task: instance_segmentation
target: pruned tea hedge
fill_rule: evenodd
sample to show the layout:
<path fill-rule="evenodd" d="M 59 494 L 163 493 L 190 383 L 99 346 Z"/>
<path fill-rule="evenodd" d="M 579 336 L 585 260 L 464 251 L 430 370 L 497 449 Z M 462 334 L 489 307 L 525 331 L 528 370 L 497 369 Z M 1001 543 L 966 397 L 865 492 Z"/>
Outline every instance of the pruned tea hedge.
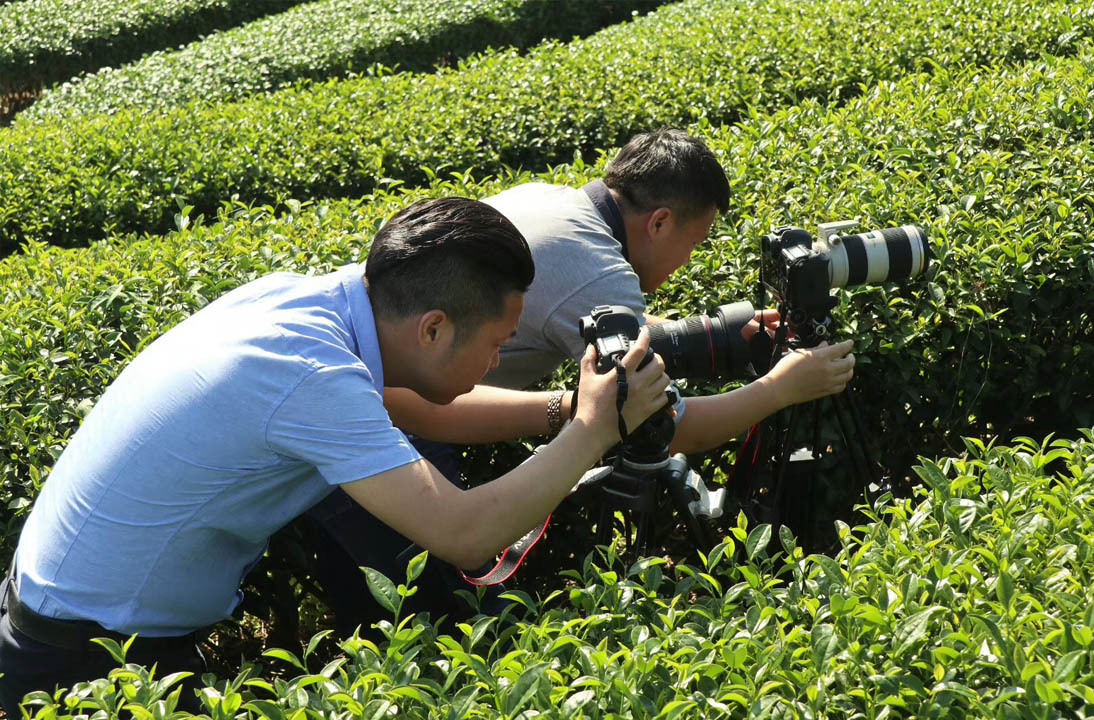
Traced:
<path fill-rule="evenodd" d="M 296 5 L 302 0 L 18 0 L 0 6 L 0 99 L 16 93 L 32 91 L 100 67 L 128 62 L 147 52 L 175 46 L 205 34 Z"/>
<path fill-rule="evenodd" d="M 1022 60 L 1041 53 L 1070 53 L 1094 28 L 1094 8 L 1040 0 L 932 0 L 911 5 L 893 0 L 798 3 L 691 0 L 566 45 L 549 43 L 522 57 L 514 51 L 490 53 L 448 71 L 425 75 L 400 74 L 295 88 L 234 104 L 187 107 L 161 116 L 130 112 L 109 117 L 16 126 L 0 133 L 0 252 L 10 252 L 28 238 L 73 246 L 115 231 L 165 231 L 179 203 L 208 213 L 230 194 L 261 203 L 285 194 L 301 198 L 359 195 L 387 179 L 424 183 L 432 167 L 496 172 L 503 165 L 537 167 L 570 159 L 574 153 L 615 145 L 637 130 L 705 118 L 715 123 L 737 119 L 749 106 L 762 113 L 809 98 L 839 98 L 861 93 L 860 86 L 922 68 L 961 67 L 999 60 Z"/>
<path fill-rule="evenodd" d="M 681 270 L 658 300 L 658 311 L 667 314 L 724 303 L 725 282 L 757 278 L 759 238 L 774 226 L 789 223 L 814 229 L 817 223 L 857 217 L 863 230 L 915 223 L 926 226 L 935 257 L 926 277 L 890 287 L 864 286 L 848 293 L 836 310 L 837 332 L 856 338 L 856 386 L 872 437 L 881 447 L 889 469 L 907 468 L 918 454 L 960 451 L 959 435 L 1046 435 L 1094 425 L 1094 270 L 1090 229 L 1094 220 L 1094 67 L 1089 50 L 1077 61 L 1047 61 L 999 73 L 942 70 L 876 86 L 842 110 L 810 102 L 712 133 L 731 178 L 733 239 L 749 244 L 715 244 L 716 259 Z"/>
<path fill-rule="evenodd" d="M 606 4 L 575 0 L 468 0 L 438 3 L 431 0 L 317 0 L 231 30 L 220 32 L 181 48 L 159 51 L 128 65 L 106 68 L 46 90 L 21 116 L 23 123 L 138 108 L 143 112 L 158 112 L 196 100 L 206 103 L 231 101 L 257 93 L 269 92 L 301 80 L 318 80 L 364 70 L 375 63 L 404 70 L 428 70 L 436 64 L 451 64 L 465 55 L 490 47 L 527 47 L 548 37 L 566 39 L 630 18 L 632 12 L 646 12 L 663 0 L 626 0 Z"/>
<path fill-rule="evenodd" d="M 758 264 L 758 237 L 773 225 L 858 216 L 867 228 L 917 222 L 928 227 L 937 256 L 930 275 L 903 286 L 857 288 L 838 307 L 839 332 L 857 339 L 860 384 L 869 398 L 870 427 L 879 429 L 890 469 L 905 470 L 918 452 L 946 453 L 962 434 L 1065 431 L 1094 423 L 1094 381 L 1087 358 L 1093 352 L 1090 249 L 1088 235 L 1094 198 L 1089 111 L 1094 69 L 1090 52 L 1075 60 L 1034 63 L 1015 69 L 924 74 L 878 87 L 840 110 L 812 103 L 724 128 L 697 127 L 722 159 L 732 180 L 733 206 L 715 241 L 658 297 L 655 309 L 663 314 L 703 312 L 731 298 L 749 297 Z M 190 227 L 177 234 L 66 252 L 35 244 L 25 256 L 11 256 L 1 263 L 3 349 L 0 361 L 0 409 L 12 420 L 3 426 L 5 504 L 24 506 L 82 414 L 133 352 L 213 297 L 260 273 L 276 269 L 317 271 L 359 257 L 375 227 L 400 204 L 398 191 L 376 195 L 373 202 L 328 203 L 324 209 L 250 223 L 228 218 L 210 227 Z M 474 182 L 465 176 L 456 184 L 439 180 L 424 192 L 481 196 L 513 181 Z M 593 169 L 580 164 L 550 174 L 576 184 L 595 176 Z M 187 207 L 174 221 L 184 228 L 195 211 Z"/>
<path fill-rule="evenodd" d="M 597 176 L 613 145 L 634 130 L 685 122 L 713 148 L 731 178 L 731 208 L 693 260 L 652 301 L 658 315 L 693 314 L 751 295 L 757 280 L 760 237 L 774 226 L 857 218 L 865 230 L 914 222 L 926 227 L 936 256 L 929 273 L 906 283 L 864 286 L 840 294 L 835 332 L 856 341 L 856 389 L 885 466 L 909 482 L 865 508 L 855 527 L 840 525 L 832 555 L 808 555 L 790 533 L 729 518 L 725 543 L 693 564 L 650 558 L 626 569 L 607 551 L 551 580 L 553 592 L 536 599 L 514 582 L 512 623 L 484 617 L 444 636 L 425 618 L 395 616 L 383 643 L 316 636 L 304 651 L 271 649 L 266 670 L 213 681 L 200 700 L 210 718 L 406 717 L 799 717 L 1078 718 L 1094 713 L 1094 296 L 1094 45 L 1088 37 L 1094 11 L 1077 4 L 1029 4 L 1000 0 L 973 9 L 972 3 L 682 4 L 568 46 L 549 44 L 528 54 L 492 53 L 432 76 L 390 75 L 299 88 L 216 110 L 197 106 L 157 119 L 130 115 L 0 132 L 0 227 L 8 244 L 34 237 L 79 244 L 112 228 L 172 226 L 166 235 L 126 234 L 68 250 L 30 239 L 24 252 L 0 260 L 0 562 L 9 559 L 24 515 L 78 422 L 129 359 L 161 333 L 231 288 L 272 271 L 322 272 L 361 258 L 380 223 L 416 197 L 454 194 L 479 197 L 531 179 L 579 185 Z M 44 719 L 102 716 L 173 717 L 172 685 L 132 666 L 67 693 L 32 695 L 30 709 Z M 296 604 L 296 588 L 248 593 L 270 607 Z M 710 482 L 724 477 L 730 457 L 714 454 L 700 469 Z M 377 578 L 373 587 L 397 613 L 399 589 Z M 507 167 L 560 160 L 570 161 L 536 174 Z"/>

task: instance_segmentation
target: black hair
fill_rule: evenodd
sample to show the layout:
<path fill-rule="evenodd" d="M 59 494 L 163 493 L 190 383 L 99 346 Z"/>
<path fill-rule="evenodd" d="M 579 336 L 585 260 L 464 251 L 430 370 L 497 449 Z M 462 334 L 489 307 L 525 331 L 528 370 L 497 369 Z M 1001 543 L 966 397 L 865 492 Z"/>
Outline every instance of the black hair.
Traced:
<path fill-rule="evenodd" d="M 685 219 L 691 219 L 714 207 L 723 213 L 729 208 L 729 185 L 724 170 L 712 152 L 702 141 L 679 130 L 667 128 L 634 136 L 618 153 L 608 167 L 604 183 L 621 197 L 625 212 L 640 213 L 660 207 L 668 207 Z"/>
<path fill-rule="evenodd" d="M 505 299 L 511 292 L 525 292 L 534 279 L 534 264 L 526 240 L 516 227 L 496 209 L 482 202 L 459 196 L 417 201 L 395 214 L 378 232 L 370 248 L 365 265 L 365 282 L 374 312 L 379 317 L 401 318 L 433 309 L 444 310 L 455 326 L 457 344 L 485 323 L 503 315 Z"/>

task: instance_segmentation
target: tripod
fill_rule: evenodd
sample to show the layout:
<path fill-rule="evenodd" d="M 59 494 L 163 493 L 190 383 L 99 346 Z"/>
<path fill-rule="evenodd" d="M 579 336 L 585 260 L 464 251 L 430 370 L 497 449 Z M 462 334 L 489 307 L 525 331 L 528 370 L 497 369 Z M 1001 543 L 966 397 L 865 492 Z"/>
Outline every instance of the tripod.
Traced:
<path fill-rule="evenodd" d="M 725 489 L 708 490 L 700 477 L 690 469 L 683 454 L 668 456 L 667 448 L 662 458 L 649 462 L 639 462 L 622 455 L 613 465 L 594 470 L 587 487 L 595 490 L 599 511 L 596 533 L 597 545 L 606 545 L 612 543 L 616 512 L 623 514 L 626 561 L 630 562 L 652 552 L 656 538 L 655 522 L 659 516 L 658 507 L 666 492 L 671 501 L 677 518 L 685 525 L 693 545 L 706 552 L 716 544 L 714 533 L 703 518 L 717 518 L 721 516 Z M 634 527 L 632 541 L 631 523 Z"/>
<path fill-rule="evenodd" d="M 870 434 L 866 431 L 854 392 L 849 384 L 839 393 L 790 407 L 753 428 L 741 449 L 733 475 L 733 486 L 736 499 L 754 522 L 769 523 L 776 532 L 785 524 L 793 531 L 805 549 L 824 550 L 834 545 L 833 515 L 819 510 L 835 503 L 846 519 L 850 519 L 850 511 L 865 490 L 876 495 L 888 485 L 881 478 L 880 466 L 869 444 Z M 783 313 L 784 323 L 777 332 L 773 360 L 789 349 L 816 347 L 827 336 L 831 321 L 829 307 L 808 316 L 792 309 Z M 795 331 L 796 341 L 788 341 L 785 320 L 789 316 L 802 322 L 789 324 Z M 845 485 L 836 484 L 840 475 L 849 478 Z"/>

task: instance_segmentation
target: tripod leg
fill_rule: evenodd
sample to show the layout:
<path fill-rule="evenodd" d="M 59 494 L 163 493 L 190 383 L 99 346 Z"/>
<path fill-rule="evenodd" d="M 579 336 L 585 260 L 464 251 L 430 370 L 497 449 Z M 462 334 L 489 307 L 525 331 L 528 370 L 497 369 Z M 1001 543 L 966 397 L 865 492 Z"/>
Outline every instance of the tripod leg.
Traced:
<path fill-rule="evenodd" d="M 865 431 L 865 427 L 860 414 L 856 398 L 850 387 L 846 387 L 844 393 L 847 407 L 857 436 L 864 438 L 871 437 Z M 867 467 L 866 475 L 868 480 L 876 483 L 880 483 L 880 465 L 877 459 L 872 453 L 872 445 L 864 440 L 861 446 L 862 454 Z"/>
<path fill-rule="evenodd" d="M 649 512 L 640 512 L 636 522 L 635 541 L 634 548 L 635 552 L 633 557 L 628 560 L 632 561 L 640 557 L 649 555 L 652 547 L 652 526 L 653 520 Z"/>
<path fill-rule="evenodd" d="M 793 449 L 793 438 L 799 415 L 803 405 L 795 405 L 790 408 L 790 415 L 785 429 L 776 442 L 776 447 L 780 452 L 772 475 L 773 481 L 771 511 L 771 517 L 767 520 L 772 526 L 773 532 L 777 534 L 782 521 L 786 481 L 786 472 Z M 811 405 L 814 403 L 806 403 L 804 405 Z"/>
<path fill-rule="evenodd" d="M 687 481 L 690 470 L 682 456 L 674 456 L 667 467 L 662 471 L 660 482 L 667 486 L 678 517 L 683 520 L 695 547 L 705 553 L 710 551 L 717 542 L 713 532 L 701 518 L 695 516 L 691 510 L 692 494 L 687 485 Z"/>
<path fill-rule="evenodd" d="M 826 453 L 823 443 L 822 431 L 823 405 L 823 399 L 813 402 L 813 437 L 811 447 L 812 459 L 810 460 L 812 472 L 802 480 L 806 504 L 798 522 L 801 534 L 801 542 L 806 547 L 814 547 L 816 536 L 814 524 L 813 509 L 817 507 L 818 485 L 822 478 L 820 472 L 823 458 Z"/>
<path fill-rule="evenodd" d="M 613 540 L 614 516 L 614 509 L 610 503 L 602 500 L 600 506 L 599 519 L 597 523 L 596 536 L 596 541 L 597 545 L 609 545 Z"/>
<path fill-rule="evenodd" d="M 846 448 L 851 456 L 857 472 L 857 479 L 860 487 L 865 488 L 878 482 L 879 478 L 876 461 L 871 455 L 866 444 L 867 436 L 850 387 L 846 387 L 842 392 L 833 397 L 833 405 Z"/>

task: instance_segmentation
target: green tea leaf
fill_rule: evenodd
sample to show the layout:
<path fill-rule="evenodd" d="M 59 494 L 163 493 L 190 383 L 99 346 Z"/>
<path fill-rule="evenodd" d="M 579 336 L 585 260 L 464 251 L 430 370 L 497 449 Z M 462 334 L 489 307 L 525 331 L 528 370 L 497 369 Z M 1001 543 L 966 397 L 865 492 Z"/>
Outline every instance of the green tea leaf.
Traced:
<path fill-rule="evenodd" d="M 380 605 L 393 614 L 398 611 L 400 599 L 395 584 L 380 572 L 372 568 L 364 567 L 362 569 L 365 574 L 368 587 L 372 595 Z"/>

